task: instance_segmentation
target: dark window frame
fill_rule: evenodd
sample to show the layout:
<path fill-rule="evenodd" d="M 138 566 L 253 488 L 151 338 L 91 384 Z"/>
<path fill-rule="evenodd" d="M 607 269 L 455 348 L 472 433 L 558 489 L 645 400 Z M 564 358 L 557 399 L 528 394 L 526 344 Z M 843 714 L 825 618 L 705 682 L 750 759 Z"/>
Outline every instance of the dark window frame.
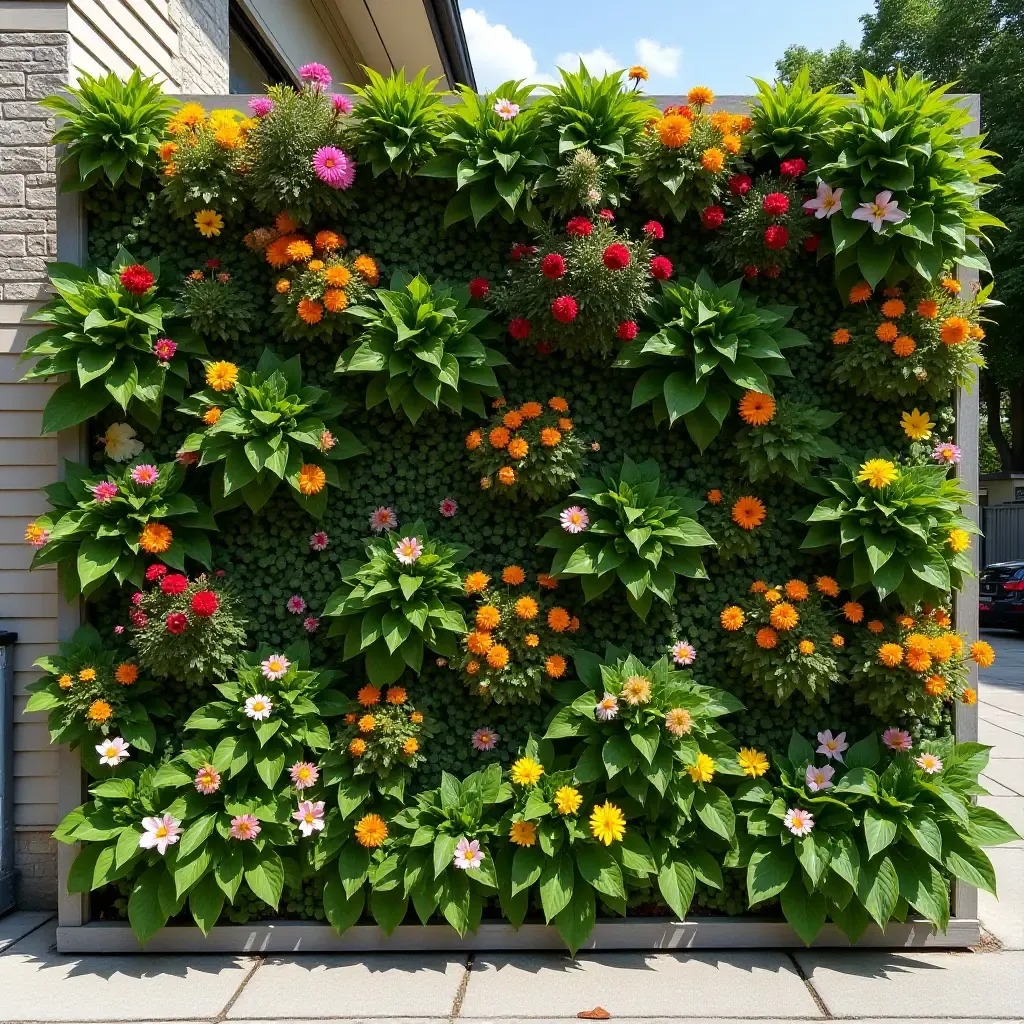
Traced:
<path fill-rule="evenodd" d="M 239 37 L 266 72 L 268 85 L 280 84 L 289 85 L 297 85 L 293 72 L 288 69 L 271 47 L 238 0 L 229 0 L 229 30 Z"/>

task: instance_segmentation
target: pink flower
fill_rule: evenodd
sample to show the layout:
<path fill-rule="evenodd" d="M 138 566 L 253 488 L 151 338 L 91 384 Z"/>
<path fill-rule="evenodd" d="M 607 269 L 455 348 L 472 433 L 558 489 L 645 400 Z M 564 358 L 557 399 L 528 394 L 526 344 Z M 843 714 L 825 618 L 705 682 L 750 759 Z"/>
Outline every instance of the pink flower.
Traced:
<path fill-rule="evenodd" d="M 941 464 L 952 465 L 960 462 L 962 456 L 961 449 L 956 445 L 951 442 L 939 442 L 933 447 L 932 456 L 933 461 Z"/>
<path fill-rule="evenodd" d="M 830 218 L 841 210 L 841 200 L 844 188 L 833 189 L 819 178 L 816 196 L 802 204 L 805 212 L 812 214 L 818 219 Z"/>
<path fill-rule="evenodd" d="M 323 830 L 325 826 L 324 817 L 325 801 L 319 801 L 315 802 L 306 800 L 299 803 L 297 809 L 291 817 L 298 822 L 300 831 L 303 837 L 309 837 L 313 832 Z"/>
<path fill-rule="evenodd" d="M 943 767 L 943 761 L 932 753 L 925 752 L 915 759 L 915 763 L 920 767 L 925 774 L 935 774 L 942 771 Z"/>
<path fill-rule="evenodd" d="M 351 115 L 353 108 L 352 100 L 347 95 L 341 94 L 333 94 L 331 98 L 332 106 L 335 112 L 344 115 Z"/>
<path fill-rule="evenodd" d="M 312 551 L 317 552 L 321 552 L 327 548 L 329 542 L 328 535 L 325 531 L 317 531 L 309 536 L 309 546 Z"/>
<path fill-rule="evenodd" d="M 142 591 L 138 591 L 133 594 L 131 599 L 133 604 L 137 607 L 141 605 L 144 598 L 144 595 Z"/>
<path fill-rule="evenodd" d="M 177 843 L 181 832 L 180 821 L 169 814 L 165 814 L 159 817 L 146 817 L 142 819 L 143 834 L 139 839 L 139 847 L 145 849 L 156 849 L 161 856 L 165 855 L 169 846 Z"/>
<path fill-rule="evenodd" d="M 326 453 L 333 449 L 338 442 L 330 430 L 325 429 L 321 432 L 318 444 L 319 449 L 322 453 Z"/>
<path fill-rule="evenodd" d="M 166 630 L 173 635 L 180 635 L 188 628 L 188 621 L 187 616 L 181 613 L 171 613 L 166 616 L 165 623 Z"/>
<path fill-rule="evenodd" d="M 503 98 L 497 98 L 492 109 L 502 120 L 509 121 L 516 117 L 520 111 L 520 105 Z"/>
<path fill-rule="evenodd" d="M 197 771 L 194 781 L 195 790 L 204 795 L 210 795 L 219 790 L 221 783 L 221 776 L 213 766 L 206 764 Z"/>
<path fill-rule="evenodd" d="M 309 633 L 315 633 L 319 626 L 319 619 L 314 616 L 307 616 L 303 621 L 303 628 Z"/>
<path fill-rule="evenodd" d="M 165 362 L 169 362 L 175 354 L 178 346 L 176 342 L 169 338 L 164 337 L 156 340 L 153 347 L 153 351 L 159 361 Z"/>
<path fill-rule="evenodd" d="M 289 768 L 289 773 L 295 788 L 301 791 L 311 787 L 317 783 L 320 774 L 317 766 L 309 762 L 297 762 Z"/>
<path fill-rule="evenodd" d="M 607 208 L 604 208 L 599 211 L 598 217 L 608 223 L 615 221 L 615 217 L 613 211 Z"/>
<path fill-rule="evenodd" d="M 125 631 L 125 626 L 118 624 L 113 629 L 114 635 L 122 635 Z"/>
<path fill-rule="evenodd" d="M 306 603 L 302 597 L 296 594 L 291 596 L 286 603 L 286 607 L 288 612 L 294 615 L 301 615 L 306 609 Z"/>
<path fill-rule="evenodd" d="M 784 819 L 784 823 L 791 833 L 799 837 L 802 837 L 810 833 L 814 827 L 814 823 L 813 816 L 808 812 L 798 808 L 792 808 L 786 811 Z"/>
<path fill-rule="evenodd" d="M 654 219 L 645 223 L 642 228 L 643 232 L 649 237 L 658 240 L 663 239 L 665 234 L 663 226 Z"/>
<path fill-rule="evenodd" d="M 144 629 L 148 623 L 148 616 L 142 612 L 137 610 L 133 610 L 130 612 L 130 616 L 133 626 L 137 629 Z"/>
<path fill-rule="evenodd" d="M 897 201 L 893 200 L 891 191 L 883 191 L 878 193 L 873 201 L 860 203 L 851 215 L 852 219 L 868 222 L 876 233 L 880 233 L 886 223 L 900 223 L 910 215 L 898 209 Z"/>
<path fill-rule="evenodd" d="M 847 750 L 849 745 L 846 741 L 846 732 L 841 732 L 834 738 L 830 730 L 826 730 L 817 734 L 819 745 L 815 752 L 822 754 L 830 760 L 834 760 L 843 763 L 843 752 Z"/>
<path fill-rule="evenodd" d="M 145 575 L 146 580 L 150 582 L 155 581 L 165 575 L 168 571 L 167 567 L 160 563 L 154 563 L 147 567 Z"/>
<path fill-rule="evenodd" d="M 399 562 L 404 565 L 413 565 L 423 553 L 423 549 L 422 545 L 417 537 L 407 537 L 401 539 L 393 550 L 394 553 Z"/>
<path fill-rule="evenodd" d="M 270 681 L 276 681 L 284 677 L 291 665 L 290 661 L 283 655 L 271 655 L 261 663 L 261 671 L 263 676 Z"/>
<path fill-rule="evenodd" d="M 330 87 L 332 79 L 329 69 L 325 65 L 315 62 L 310 62 L 299 67 L 298 72 L 301 81 L 316 89 L 326 89 Z"/>
<path fill-rule="evenodd" d="M 198 462 L 199 456 L 198 452 L 179 450 L 176 454 L 176 461 L 180 464 L 186 466 L 194 465 Z"/>
<path fill-rule="evenodd" d="M 817 792 L 832 787 L 832 779 L 835 770 L 830 764 L 823 767 L 817 767 L 813 765 L 808 765 L 805 774 L 805 783 L 808 789 L 812 792 Z"/>
<path fill-rule="evenodd" d="M 26 531 L 25 537 L 29 544 L 34 548 L 41 548 L 48 543 L 50 536 L 50 530 L 39 528 L 34 524 L 30 524 Z"/>
<path fill-rule="evenodd" d="M 612 694 L 605 692 L 602 698 L 595 706 L 595 714 L 598 719 L 602 721 L 609 721 L 615 719 L 618 713 L 618 698 Z"/>
<path fill-rule="evenodd" d="M 473 732 L 471 742 L 474 750 L 482 752 L 493 750 L 496 746 L 500 736 L 492 729 L 488 727 L 480 727 Z"/>
<path fill-rule="evenodd" d="M 274 108 L 274 103 L 269 97 L 263 96 L 257 96 L 249 100 L 249 108 L 252 114 L 257 117 L 263 117 L 270 113 Z"/>
<path fill-rule="evenodd" d="M 332 188 L 337 189 L 347 189 L 352 185 L 355 175 L 355 162 L 341 150 L 332 146 L 324 146 L 317 150 L 313 158 L 313 168 L 319 179 Z"/>
<path fill-rule="evenodd" d="M 129 748 L 130 744 L 119 736 L 104 740 L 94 748 L 99 755 L 99 764 L 114 767 L 118 766 L 121 761 L 130 757 Z"/>
<path fill-rule="evenodd" d="M 116 484 L 110 481 L 103 481 L 98 484 L 94 485 L 90 488 L 95 500 L 100 503 L 106 503 L 112 500 L 118 494 L 118 488 Z"/>
<path fill-rule="evenodd" d="M 140 486 L 151 486 L 156 483 L 159 478 L 159 471 L 156 466 L 149 464 L 140 464 L 131 469 L 131 476 L 133 481 Z"/>
<path fill-rule="evenodd" d="M 398 526 L 398 521 L 394 509 L 384 506 L 380 506 L 371 515 L 369 520 L 371 529 L 376 533 L 380 533 L 394 529 Z"/>
<path fill-rule="evenodd" d="M 574 505 L 563 510 L 560 514 L 559 518 L 562 529 L 571 534 L 578 534 L 584 531 L 589 525 L 589 516 L 585 509 L 579 506 Z"/>
<path fill-rule="evenodd" d="M 897 752 L 905 752 L 910 750 L 913 745 L 912 739 L 909 732 L 893 727 L 890 727 L 883 732 L 882 737 L 883 744 L 890 749 Z"/>
<path fill-rule="evenodd" d="M 253 840 L 261 833 L 261 827 L 257 818 L 251 814 L 243 814 L 232 818 L 229 831 L 230 836 L 235 839 L 244 841 Z"/>
<path fill-rule="evenodd" d="M 446 518 L 451 518 L 455 516 L 458 510 L 457 502 L 452 497 L 446 497 L 440 502 L 439 511 L 442 516 Z"/>
<path fill-rule="evenodd" d="M 671 649 L 672 658 L 675 663 L 681 666 L 688 666 L 694 663 L 696 656 L 696 651 L 693 645 L 683 639 L 675 643 Z"/>
<path fill-rule="evenodd" d="M 469 841 L 466 837 L 461 837 L 457 844 L 453 860 L 456 868 L 462 870 L 473 870 L 479 868 L 484 857 L 478 840 Z"/>

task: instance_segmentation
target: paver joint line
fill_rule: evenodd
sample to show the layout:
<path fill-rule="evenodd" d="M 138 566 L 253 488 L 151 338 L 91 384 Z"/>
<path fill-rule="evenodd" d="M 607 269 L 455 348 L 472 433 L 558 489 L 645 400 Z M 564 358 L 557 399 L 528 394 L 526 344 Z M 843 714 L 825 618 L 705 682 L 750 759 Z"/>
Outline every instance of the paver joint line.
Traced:
<path fill-rule="evenodd" d="M 469 983 L 474 961 L 474 954 L 470 952 L 467 956 L 464 974 L 454 998 L 451 1012 L 449 1016 L 449 1020 L 450 1024 L 460 1016 L 462 1006 Z"/>
<path fill-rule="evenodd" d="M 264 962 L 264 956 L 257 956 L 252 967 L 241 982 L 226 1004 L 213 1020 L 211 1024 L 221 1024 L 226 1018 L 232 1007 L 240 996 L 247 985 L 259 968 Z"/>
<path fill-rule="evenodd" d="M 809 977 L 806 975 L 798 961 L 792 953 L 786 953 L 793 966 L 795 971 L 803 982 L 810 996 L 817 1006 L 825 1019 L 834 1019 L 832 1014 L 821 996 L 817 991 Z"/>

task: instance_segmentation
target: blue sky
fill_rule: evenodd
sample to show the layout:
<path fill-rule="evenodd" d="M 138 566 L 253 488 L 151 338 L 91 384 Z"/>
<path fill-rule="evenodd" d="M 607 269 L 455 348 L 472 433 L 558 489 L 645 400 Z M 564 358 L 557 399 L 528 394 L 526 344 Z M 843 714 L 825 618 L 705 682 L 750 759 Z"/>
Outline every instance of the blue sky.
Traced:
<path fill-rule="evenodd" d="M 874 6 L 869 0 L 785 0 L 780 4 L 759 0 L 729 0 L 725 3 L 687 0 L 504 0 L 462 0 L 462 14 L 479 88 L 488 89 L 511 77 L 551 81 L 556 64 L 576 63 L 576 54 L 584 54 L 588 68 L 595 72 L 642 62 L 652 72 L 647 92 L 677 93 L 699 83 L 723 94 L 752 92 L 749 76 L 772 79 L 775 61 L 789 43 L 801 43 L 812 48 L 833 46 L 844 38 L 852 45 L 858 45 L 861 34 L 858 17 Z"/>

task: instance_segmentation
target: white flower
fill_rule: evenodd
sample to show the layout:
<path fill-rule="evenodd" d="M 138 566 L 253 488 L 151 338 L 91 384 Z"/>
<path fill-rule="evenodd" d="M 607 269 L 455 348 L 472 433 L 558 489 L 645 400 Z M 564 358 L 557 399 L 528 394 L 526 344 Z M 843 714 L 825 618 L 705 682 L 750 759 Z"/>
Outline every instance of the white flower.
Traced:
<path fill-rule="evenodd" d="M 245 702 L 244 710 L 247 717 L 259 721 L 268 719 L 273 709 L 273 704 L 269 697 L 258 694 L 248 698 Z"/>
<path fill-rule="evenodd" d="M 478 840 L 469 841 L 463 836 L 458 842 L 453 860 L 455 868 L 464 870 L 478 869 L 483 859 L 483 853 L 480 849 L 480 844 Z"/>
<path fill-rule="evenodd" d="M 892 193 L 888 191 L 884 191 L 877 194 L 873 202 L 861 203 L 851 216 L 854 219 L 869 222 L 876 233 L 880 232 L 885 223 L 900 223 L 910 215 L 898 209 L 896 201 L 891 199 Z"/>
<path fill-rule="evenodd" d="M 106 740 L 94 747 L 99 755 L 99 763 L 115 767 L 123 760 L 130 757 L 129 748 L 130 744 L 119 736 Z"/>
<path fill-rule="evenodd" d="M 786 813 L 784 820 L 785 826 L 795 835 L 799 837 L 805 836 L 811 832 L 814 826 L 813 816 L 808 812 L 798 808 L 790 808 Z"/>
<path fill-rule="evenodd" d="M 826 730 L 817 734 L 819 745 L 816 752 L 822 754 L 831 760 L 843 762 L 843 752 L 847 750 L 849 745 L 846 741 L 846 735 L 845 731 L 833 737 L 831 730 Z"/>
<path fill-rule="evenodd" d="M 819 178 L 817 186 L 817 196 L 803 203 L 803 209 L 807 211 L 813 211 L 816 219 L 830 218 L 841 210 L 841 199 L 844 189 L 840 188 L 834 190 Z"/>
<path fill-rule="evenodd" d="M 503 98 L 497 98 L 493 107 L 494 112 L 502 119 L 506 121 L 512 120 L 520 111 L 519 105 Z"/>
<path fill-rule="evenodd" d="M 135 428 L 126 423 L 114 423 L 109 426 L 106 431 L 99 439 L 104 446 L 106 456 L 116 462 L 128 462 L 144 450 L 144 444 L 137 439 Z"/>
<path fill-rule="evenodd" d="M 915 759 L 918 766 L 927 774 L 934 774 L 943 770 L 943 762 L 938 757 L 931 753 L 925 752 Z"/>
<path fill-rule="evenodd" d="M 162 817 L 147 817 L 142 819 L 143 834 L 139 840 L 139 848 L 150 849 L 156 848 L 160 855 L 165 855 L 168 847 L 177 843 L 181 832 L 180 821 L 165 813 Z"/>
<path fill-rule="evenodd" d="M 308 800 L 299 802 L 297 809 L 292 816 L 298 823 L 301 834 L 305 837 L 309 837 L 315 831 L 321 831 L 325 828 L 324 815 L 325 801 L 319 801 L 313 802 Z"/>
<path fill-rule="evenodd" d="M 618 711 L 618 701 L 615 695 L 605 692 L 602 698 L 595 706 L 595 713 L 597 718 L 602 721 L 609 721 L 617 717 Z"/>
<path fill-rule="evenodd" d="M 814 792 L 826 789 L 831 788 L 833 784 L 831 780 L 834 774 L 835 769 L 830 765 L 819 767 L 808 765 L 805 776 L 805 783 L 808 789 Z"/>
<path fill-rule="evenodd" d="M 276 681 L 282 678 L 286 673 L 290 666 L 290 662 L 284 655 L 272 655 L 261 663 L 261 671 L 264 677 L 271 681 Z"/>

